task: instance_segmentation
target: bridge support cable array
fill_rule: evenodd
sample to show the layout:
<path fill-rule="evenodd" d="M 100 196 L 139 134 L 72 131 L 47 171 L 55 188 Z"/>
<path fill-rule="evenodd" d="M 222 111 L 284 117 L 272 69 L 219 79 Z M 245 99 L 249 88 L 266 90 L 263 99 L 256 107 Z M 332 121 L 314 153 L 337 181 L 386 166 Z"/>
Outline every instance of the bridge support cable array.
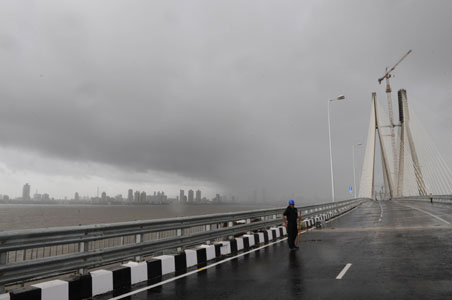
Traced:
<path fill-rule="evenodd" d="M 371 109 L 369 121 L 369 126 L 363 164 L 362 168 L 360 184 L 359 189 L 359 198 L 362 195 L 367 195 L 368 198 L 372 198 L 374 191 L 374 179 L 375 157 L 376 129 L 375 102 L 376 97 L 376 93 L 373 93 L 371 103 Z"/>
<path fill-rule="evenodd" d="M 452 171 L 433 142 L 430 136 L 423 127 L 420 120 L 408 105 L 407 92 L 401 88 L 398 93 L 399 124 L 392 124 L 391 112 L 386 112 L 377 101 L 376 93 L 372 94 L 369 129 L 360 185 L 359 197 L 373 197 L 376 191 L 374 187 L 375 157 L 377 142 L 380 152 L 382 165 L 384 188 L 384 197 L 389 199 L 410 196 L 425 196 L 429 194 L 440 195 L 452 195 Z M 395 136 L 394 127 L 399 127 Z M 395 147 L 391 141 L 395 139 Z"/>
<path fill-rule="evenodd" d="M 384 188 L 382 197 L 391 199 L 409 196 L 425 196 L 429 194 L 442 195 L 452 194 L 452 172 L 431 139 L 422 126 L 422 123 L 409 108 L 406 90 L 402 89 L 398 91 L 398 102 L 399 124 L 395 123 L 393 113 L 392 91 L 390 83 L 391 74 L 395 69 L 413 50 L 409 50 L 390 68 L 386 68 L 384 75 L 378 79 L 379 85 L 385 79 L 388 109 L 386 113 L 377 101 L 376 93 L 372 94 L 370 119 L 367 143 L 362 171 L 359 193 L 359 197 L 373 198 L 375 193 L 374 186 L 376 134 L 377 135 L 382 165 Z M 394 127 L 398 127 L 398 135 Z"/>

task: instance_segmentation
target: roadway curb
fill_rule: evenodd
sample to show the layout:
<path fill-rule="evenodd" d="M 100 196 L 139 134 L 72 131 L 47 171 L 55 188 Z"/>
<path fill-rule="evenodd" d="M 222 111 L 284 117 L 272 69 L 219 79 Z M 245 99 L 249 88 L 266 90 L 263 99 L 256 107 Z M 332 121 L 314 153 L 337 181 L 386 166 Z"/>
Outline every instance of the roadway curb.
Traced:
<path fill-rule="evenodd" d="M 162 255 L 140 262 L 130 261 L 121 265 L 106 269 L 92 271 L 84 275 L 71 276 L 67 278 L 49 281 L 14 290 L 0 296 L 0 300 L 82 300 L 109 293 L 120 295 L 122 291 L 129 289 L 137 284 L 161 282 L 163 276 L 173 274 L 182 274 L 192 267 L 202 268 L 210 261 L 223 259 L 232 254 L 258 247 L 287 236 L 287 231 L 285 227 L 279 226 L 258 231 L 251 234 L 246 234 L 232 239 L 211 244 L 204 244 L 191 249 L 187 249 L 174 255 Z M 321 214 L 303 221 L 306 228 L 312 228 L 322 222 L 329 220 L 342 214 L 353 208 L 344 207 L 330 212 Z"/>

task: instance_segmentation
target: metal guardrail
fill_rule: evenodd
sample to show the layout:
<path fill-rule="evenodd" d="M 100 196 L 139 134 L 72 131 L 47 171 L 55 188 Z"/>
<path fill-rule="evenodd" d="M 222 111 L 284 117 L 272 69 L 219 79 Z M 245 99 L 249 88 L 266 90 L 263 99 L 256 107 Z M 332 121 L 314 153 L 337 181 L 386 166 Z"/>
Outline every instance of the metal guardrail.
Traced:
<path fill-rule="evenodd" d="M 432 195 L 432 198 L 433 202 L 451 203 L 452 205 L 452 195 Z M 430 198 L 427 194 L 427 196 L 410 196 L 406 197 L 396 198 L 393 200 L 402 200 L 421 201 L 426 201 L 430 202 Z"/>
<path fill-rule="evenodd" d="M 84 273 L 88 269 L 133 259 L 137 260 L 170 249 L 179 249 L 200 244 L 217 239 L 240 234 L 282 224 L 282 214 L 285 208 L 274 208 L 240 212 L 215 214 L 198 216 L 162 219 L 105 224 L 37 229 L 0 232 L 0 293 L 6 285 L 15 284 L 70 273 Z M 329 211 L 344 210 L 357 206 L 368 199 L 354 199 L 338 202 L 302 207 L 297 207 L 302 213 L 303 220 Z"/>

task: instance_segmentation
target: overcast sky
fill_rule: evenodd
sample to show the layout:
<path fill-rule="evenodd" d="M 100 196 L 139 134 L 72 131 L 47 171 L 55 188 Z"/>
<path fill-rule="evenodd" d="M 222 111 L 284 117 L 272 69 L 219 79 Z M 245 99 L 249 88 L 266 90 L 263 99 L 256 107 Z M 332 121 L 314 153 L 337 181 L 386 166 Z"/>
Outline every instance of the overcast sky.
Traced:
<path fill-rule="evenodd" d="M 322 202 L 331 199 L 327 115 L 327 100 L 344 93 L 346 101 L 331 103 L 331 116 L 336 198 L 349 198 L 348 187 L 353 184 L 352 145 L 366 140 L 371 94 L 376 91 L 380 100 L 385 100 L 384 86 L 378 86 L 377 79 L 410 48 L 414 51 L 396 70 L 392 83 L 394 100 L 398 89 L 407 88 L 409 99 L 449 161 L 452 144 L 452 37 L 452 1 L 211 1 L 61 1 L 34 1 L 0 0 L 0 193 L 13 197 L 20 196 L 23 184 L 29 182 L 33 191 L 46 192 L 55 197 L 72 197 L 77 190 L 81 195 L 95 195 L 97 187 L 111 195 L 126 194 L 128 188 L 148 191 L 162 190 L 175 197 L 180 189 L 201 189 L 208 198 L 217 193 L 237 195 L 245 199 L 256 190 L 275 200 L 299 196 Z M 363 148 L 357 151 L 357 167 L 361 166 Z"/>

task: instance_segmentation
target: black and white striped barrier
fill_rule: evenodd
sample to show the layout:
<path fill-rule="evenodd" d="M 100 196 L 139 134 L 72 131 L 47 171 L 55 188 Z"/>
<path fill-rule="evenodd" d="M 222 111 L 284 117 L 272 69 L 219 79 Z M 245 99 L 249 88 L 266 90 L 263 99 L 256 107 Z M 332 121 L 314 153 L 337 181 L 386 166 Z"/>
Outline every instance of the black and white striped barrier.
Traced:
<path fill-rule="evenodd" d="M 147 281 L 148 279 L 148 264 L 145 262 L 135 262 L 131 261 L 127 263 L 122 266 L 130 268 L 131 275 L 131 286 L 140 282 Z"/>
<path fill-rule="evenodd" d="M 174 255 L 161 255 L 142 262 L 130 262 L 107 269 L 92 271 L 87 274 L 69 277 L 62 280 L 54 280 L 36 284 L 27 287 L 16 289 L 8 293 L 0 295 L 0 300 L 77 300 L 88 299 L 100 295 L 129 288 L 136 284 L 149 281 L 156 282 L 160 281 L 164 275 L 182 273 L 195 266 L 202 267 L 210 261 L 241 251 L 246 251 L 254 247 L 260 246 L 287 235 L 286 227 L 280 226 L 254 233 L 247 234 L 233 239 L 212 244 L 201 245 L 193 249 L 187 249 Z"/>
<path fill-rule="evenodd" d="M 155 257 L 143 262 L 131 262 L 105 270 L 97 270 L 84 275 L 73 276 L 62 280 L 54 280 L 36 284 L 27 287 L 16 289 L 8 293 L 0 295 L 0 300 L 80 300 L 123 289 L 142 282 L 159 281 L 166 275 L 185 271 L 189 268 L 196 266 L 201 266 L 209 261 L 244 250 L 265 244 L 287 235 L 286 227 L 280 226 L 249 234 L 226 241 L 219 242 L 212 245 L 208 244 L 199 246 L 194 249 L 188 249 L 174 255 L 163 255 Z M 348 210 L 350 208 L 342 208 L 307 219 L 303 220 L 305 227 L 310 228 L 315 226 L 317 222 L 328 220 Z"/>

